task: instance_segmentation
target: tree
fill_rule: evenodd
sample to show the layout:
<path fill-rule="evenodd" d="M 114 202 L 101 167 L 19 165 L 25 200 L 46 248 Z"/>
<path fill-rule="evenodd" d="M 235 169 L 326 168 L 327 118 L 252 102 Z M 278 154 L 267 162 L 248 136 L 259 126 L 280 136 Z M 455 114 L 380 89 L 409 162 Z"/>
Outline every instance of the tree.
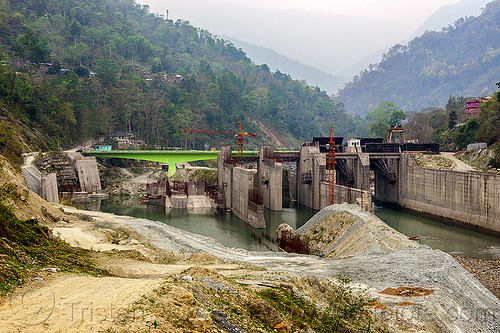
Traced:
<path fill-rule="evenodd" d="M 117 78 L 119 70 L 118 64 L 110 60 L 104 59 L 106 58 L 102 58 L 98 61 L 97 76 L 101 81 L 103 85 L 108 85 L 115 82 Z"/>
<path fill-rule="evenodd" d="M 481 112 L 479 116 L 480 127 L 477 133 L 477 137 L 478 139 L 486 142 L 491 145 L 496 142 L 500 142 L 500 102 L 498 99 L 500 92 L 497 92 L 491 99 L 486 102 L 481 104 Z"/>
<path fill-rule="evenodd" d="M 156 57 L 153 60 L 151 68 L 152 73 L 155 74 L 159 72 L 162 72 L 162 66 L 160 58 Z"/>
<path fill-rule="evenodd" d="M 459 149 L 464 149 L 467 145 L 476 141 L 476 134 L 479 128 L 479 125 L 475 118 L 472 118 L 464 125 L 459 128 L 456 134 L 455 139 L 455 143 Z"/>
<path fill-rule="evenodd" d="M 27 28 L 25 33 L 20 35 L 14 42 L 14 48 L 17 55 L 21 57 L 24 61 L 28 61 L 29 65 L 29 69 L 30 77 L 33 73 L 33 67 L 39 69 L 40 63 L 48 61 L 50 53 L 48 46 L 48 42 L 46 38 L 39 38 L 31 28 Z"/>
<path fill-rule="evenodd" d="M 393 103 L 386 101 L 382 101 L 374 111 L 368 112 L 366 118 L 368 122 L 370 132 L 376 136 L 381 137 L 385 136 L 386 131 L 390 125 L 400 125 L 402 120 L 406 119 L 406 114 L 401 110 Z"/>
<path fill-rule="evenodd" d="M 448 128 L 450 129 L 454 128 L 454 127 L 457 123 L 457 118 L 458 118 L 457 114 L 455 110 L 453 110 L 449 113 L 449 117 Z"/>

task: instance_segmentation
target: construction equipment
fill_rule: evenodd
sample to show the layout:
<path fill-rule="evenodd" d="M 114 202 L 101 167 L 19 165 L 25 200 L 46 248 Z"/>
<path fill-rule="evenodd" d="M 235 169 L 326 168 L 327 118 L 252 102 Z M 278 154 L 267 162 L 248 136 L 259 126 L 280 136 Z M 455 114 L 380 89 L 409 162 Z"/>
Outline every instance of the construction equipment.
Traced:
<path fill-rule="evenodd" d="M 239 128 L 238 132 L 232 131 L 222 131 L 214 130 L 192 129 L 182 129 L 181 132 L 186 133 L 198 133 L 215 134 L 232 135 L 236 135 L 237 137 L 237 146 L 238 156 L 242 158 L 243 154 L 244 136 L 253 136 L 253 137 L 257 136 L 257 133 L 253 133 L 243 132 L 241 126 L 241 121 L 239 120 L 238 122 Z"/>
<path fill-rule="evenodd" d="M 402 125 L 389 125 L 391 126 L 387 129 L 386 142 L 389 143 L 406 143 L 405 135 L 404 133 L 404 129 Z"/>
<path fill-rule="evenodd" d="M 328 201 L 329 205 L 335 204 L 334 203 L 334 197 L 335 175 L 335 163 L 336 165 L 335 156 L 335 142 L 333 138 L 333 129 L 334 128 L 330 127 L 330 139 L 328 144 L 327 161 L 326 160 L 328 170 L 329 178 L 328 182 L 329 184 L 329 199 Z"/>

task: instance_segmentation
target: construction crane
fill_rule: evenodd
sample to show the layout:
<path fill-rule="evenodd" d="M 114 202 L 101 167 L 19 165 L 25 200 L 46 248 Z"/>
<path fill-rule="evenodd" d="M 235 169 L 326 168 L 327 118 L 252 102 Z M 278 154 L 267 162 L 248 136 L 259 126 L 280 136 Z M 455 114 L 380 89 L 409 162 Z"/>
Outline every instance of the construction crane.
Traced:
<path fill-rule="evenodd" d="M 192 129 L 182 129 L 181 132 L 186 133 L 198 133 L 215 134 L 232 135 L 236 135 L 237 137 L 237 146 L 238 156 L 242 158 L 243 154 L 244 136 L 253 136 L 253 137 L 257 136 L 257 133 L 253 133 L 243 132 L 241 126 L 241 120 L 238 121 L 239 128 L 238 132 L 232 131 L 222 131 L 214 130 Z"/>
<path fill-rule="evenodd" d="M 328 146 L 327 159 L 326 161 L 327 165 L 328 173 L 329 177 L 328 181 L 329 185 L 329 194 L 328 192 L 329 198 L 328 202 L 330 206 L 331 205 L 334 204 L 334 198 L 335 176 L 335 167 L 336 163 L 335 158 L 335 142 L 333 138 L 333 129 L 334 128 L 330 127 L 330 138 Z"/>

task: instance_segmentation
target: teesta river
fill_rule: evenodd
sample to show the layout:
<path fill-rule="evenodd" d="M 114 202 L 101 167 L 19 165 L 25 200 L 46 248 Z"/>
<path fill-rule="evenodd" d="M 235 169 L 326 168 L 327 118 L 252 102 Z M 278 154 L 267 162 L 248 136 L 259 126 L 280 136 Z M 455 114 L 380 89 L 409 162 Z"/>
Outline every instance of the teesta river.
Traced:
<path fill-rule="evenodd" d="M 286 223 L 296 229 L 309 220 L 317 211 L 301 206 L 294 208 L 286 208 L 279 212 L 266 210 L 266 229 L 254 229 L 234 215 L 223 210 L 210 209 L 188 210 L 171 209 L 167 210 L 161 207 L 148 206 L 139 204 L 122 204 L 106 200 L 94 199 L 95 201 L 85 204 L 82 208 L 147 219 L 162 222 L 174 227 L 213 238 L 219 241 L 224 246 L 242 248 L 253 251 L 276 250 L 277 246 L 274 240 L 276 236 L 275 232 L 279 224 Z M 383 207 L 374 206 L 373 213 L 390 226 L 409 237 L 419 236 L 421 244 L 450 253 L 473 257 L 500 259 L 500 238 L 436 221 L 430 219 Z"/>

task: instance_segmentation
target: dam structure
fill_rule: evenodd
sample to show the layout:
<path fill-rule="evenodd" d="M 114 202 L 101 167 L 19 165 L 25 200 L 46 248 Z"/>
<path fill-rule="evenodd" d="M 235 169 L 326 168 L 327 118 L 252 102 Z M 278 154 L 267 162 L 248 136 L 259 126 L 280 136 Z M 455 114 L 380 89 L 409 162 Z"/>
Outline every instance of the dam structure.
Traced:
<path fill-rule="evenodd" d="M 378 143 L 366 144 L 366 149 L 344 149 L 340 143 L 335 157 L 334 194 L 334 203 L 354 203 L 369 211 L 373 203 L 411 210 L 446 221 L 463 224 L 468 227 L 477 228 L 500 233 L 500 176 L 479 172 L 466 172 L 424 168 L 417 165 L 413 153 L 421 150 L 418 144 L 412 146 L 387 143 Z M 95 156 L 106 157 L 129 158 L 169 163 L 169 176 L 173 175 L 176 163 L 199 160 L 217 159 L 218 173 L 218 182 L 217 187 L 222 203 L 220 207 L 232 212 L 255 228 L 265 228 L 264 209 L 282 210 L 283 164 L 287 163 L 293 167 L 288 167 L 289 197 L 298 204 L 319 210 L 329 205 L 329 182 L 326 152 L 320 141 L 314 141 L 304 144 L 299 151 L 274 151 L 272 147 L 263 146 L 259 152 L 245 151 L 243 156 L 238 156 L 227 146 L 222 147 L 220 151 L 132 151 L 84 152 Z M 247 163 L 253 163 L 253 168 L 243 167 Z"/>
<path fill-rule="evenodd" d="M 335 189 L 340 193 L 345 192 L 345 186 L 351 192 L 347 197 L 366 209 L 367 200 L 372 196 L 374 203 L 406 209 L 429 215 L 447 221 L 458 222 L 467 226 L 500 233 L 500 176 L 481 172 L 466 172 L 425 168 L 418 166 L 412 153 L 405 152 L 401 153 L 370 152 L 368 153 L 337 153 L 337 168 Z M 316 146 L 302 146 L 301 157 L 297 167 L 297 187 L 298 203 L 320 210 L 326 206 L 325 199 L 328 195 L 328 188 L 324 180 L 326 159 Z M 371 184 L 370 176 L 373 172 L 373 194 L 370 189 Z"/>
<path fill-rule="evenodd" d="M 336 161 L 334 195 L 334 203 L 354 203 L 369 211 L 374 203 L 405 209 L 428 215 L 446 222 L 460 223 L 467 227 L 500 233 L 500 176 L 493 174 L 424 168 L 417 165 L 412 152 L 397 152 L 392 149 L 388 152 L 384 149 L 372 149 L 367 152 L 344 152 L 336 154 Z M 326 164 L 326 153 L 322 152 L 319 145 L 305 143 L 300 151 L 286 154 L 273 151 L 271 147 L 262 147 L 258 157 L 246 158 L 246 161 L 257 160 L 257 170 L 244 169 L 237 158 L 231 156 L 230 148 L 226 147 L 218 154 L 218 189 L 225 199 L 225 207 L 233 211 L 245 221 L 249 217 L 244 215 L 246 211 L 258 212 L 260 207 L 281 211 L 282 189 L 283 178 L 279 176 L 283 168 L 283 161 L 295 163 L 295 169 L 289 171 L 290 195 L 298 204 L 319 210 L 329 205 L 328 198 L 329 187 Z"/>

